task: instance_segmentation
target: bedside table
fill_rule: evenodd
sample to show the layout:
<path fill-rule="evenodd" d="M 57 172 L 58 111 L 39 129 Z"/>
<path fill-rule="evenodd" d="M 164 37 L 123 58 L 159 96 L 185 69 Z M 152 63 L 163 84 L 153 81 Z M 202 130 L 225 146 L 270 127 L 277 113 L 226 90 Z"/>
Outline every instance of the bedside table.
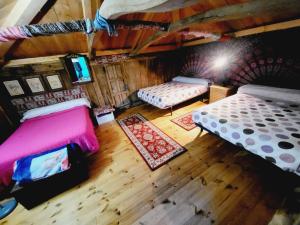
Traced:
<path fill-rule="evenodd" d="M 95 108 L 93 109 L 98 125 L 99 125 L 112 121 L 116 118 L 114 118 L 114 113 L 115 109 L 109 106 L 104 106 L 102 107 Z"/>
<path fill-rule="evenodd" d="M 234 91 L 233 87 L 227 87 L 216 85 L 212 85 L 210 86 L 209 103 L 212 103 L 216 101 L 220 100 L 233 94 L 234 92 Z"/>

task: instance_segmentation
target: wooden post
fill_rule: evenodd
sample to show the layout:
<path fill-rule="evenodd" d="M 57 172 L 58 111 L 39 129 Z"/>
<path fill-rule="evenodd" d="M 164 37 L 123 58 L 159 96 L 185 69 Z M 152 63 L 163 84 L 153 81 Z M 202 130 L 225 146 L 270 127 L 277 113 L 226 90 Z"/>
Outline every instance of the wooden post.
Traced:
<path fill-rule="evenodd" d="M 92 10 L 91 1 L 89 0 L 81 0 L 82 4 L 84 18 L 86 18 L 93 19 Z M 95 35 L 96 34 L 92 33 L 87 35 L 87 43 L 88 57 L 91 59 L 95 58 L 94 57 L 93 47 L 93 43 Z"/>

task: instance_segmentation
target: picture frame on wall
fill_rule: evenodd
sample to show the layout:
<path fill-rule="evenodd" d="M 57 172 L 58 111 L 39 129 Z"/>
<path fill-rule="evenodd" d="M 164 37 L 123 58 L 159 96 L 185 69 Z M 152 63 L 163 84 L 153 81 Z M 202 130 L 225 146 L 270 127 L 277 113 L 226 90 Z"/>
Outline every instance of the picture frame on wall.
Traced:
<path fill-rule="evenodd" d="M 62 90 L 64 89 L 64 85 L 60 74 L 50 74 L 48 75 L 44 75 L 44 77 L 43 77 L 47 86 L 50 91 L 57 91 Z"/>
<path fill-rule="evenodd" d="M 25 90 L 22 86 L 22 82 L 20 80 L 16 78 L 11 78 L 13 79 L 6 79 L 2 80 L 2 83 L 10 97 L 18 97 L 25 96 Z"/>
<path fill-rule="evenodd" d="M 40 75 L 35 75 L 33 76 L 27 76 L 23 78 L 24 82 L 27 86 L 28 90 L 32 93 L 30 94 L 38 94 L 46 92 L 44 84 Z"/>

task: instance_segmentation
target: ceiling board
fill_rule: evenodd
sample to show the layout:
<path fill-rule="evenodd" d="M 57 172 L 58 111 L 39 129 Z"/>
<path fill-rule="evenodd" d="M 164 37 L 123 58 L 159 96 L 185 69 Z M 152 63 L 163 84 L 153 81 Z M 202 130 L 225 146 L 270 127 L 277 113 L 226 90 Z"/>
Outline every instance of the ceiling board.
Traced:
<path fill-rule="evenodd" d="M 34 38 L 22 41 L 9 53 L 9 58 L 26 58 L 60 54 L 64 54 L 76 52 L 87 52 L 87 48 L 86 35 L 79 33 L 74 33 L 70 34 L 66 34 Z M 205 31 L 219 33 L 225 33 L 274 23 L 288 20 L 296 18 L 300 18 L 300 12 L 298 13 L 288 14 L 270 17 L 271 16 L 250 17 L 238 20 L 234 20 L 215 23 L 214 22 L 202 24 L 194 24 L 188 29 L 195 31 Z M 117 49 L 130 48 L 134 47 L 139 43 L 143 42 L 155 31 L 144 30 L 134 31 L 124 30 L 120 30 L 118 37 L 109 37 L 105 31 L 100 31 L 96 33 L 92 47 L 95 50 Z M 77 19 L 83 19 L 83 13 L 81 0 L 57 0 L 53 6 L 42 18 L 40 23 L 44 23 Z M 194 15 L 211 9 L 244 2 L 251 2 L 248 0 L 202 0 L 196 5 L 179 10 L 178 14 L 180 19 Z M 171 22 L 177 19 L 176 13 L 170 12 L 165 13 L 135 13 L 122 16 L 121 19 L 130 20 L 148 20 L 160 22 Z M 163 45 L 182 41 L 182 36 L 175 34 L 171 34 L 154 43 L 154 45 Z M 91 1 L 93 16 L 99 6 L 98 0 Z M 5 1 L 7 3 L 12 1 L 6 0 L 1 0 L 0 6 Z"/>

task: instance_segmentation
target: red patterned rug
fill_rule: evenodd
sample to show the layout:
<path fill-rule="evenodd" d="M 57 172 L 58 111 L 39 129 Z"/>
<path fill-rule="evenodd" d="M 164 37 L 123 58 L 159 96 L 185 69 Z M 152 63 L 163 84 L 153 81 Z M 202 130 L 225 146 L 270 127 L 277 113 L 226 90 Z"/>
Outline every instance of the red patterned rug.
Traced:
<path fill-rule="evenodd" d="M 152 170 L 156 169 L 164 164 L 173 158 L 186 151 L 186 149 L 179 144 L 174 140 L 163 132 L 158 128 L 150 122 L 145 119 L 142 115 L 138 114 L 134 114 L 123 119 L 118 121 L 120 125 L 126 134 L 132 142 L 138 151 Z"/>
<path fill-rule="evenodd" d="M 195 128 L 196 126 L 192 119 L 192 112 L 190 112 L 188 113 L 171 120 L 174 123 L 188 131 L 189 131 Z"/>

